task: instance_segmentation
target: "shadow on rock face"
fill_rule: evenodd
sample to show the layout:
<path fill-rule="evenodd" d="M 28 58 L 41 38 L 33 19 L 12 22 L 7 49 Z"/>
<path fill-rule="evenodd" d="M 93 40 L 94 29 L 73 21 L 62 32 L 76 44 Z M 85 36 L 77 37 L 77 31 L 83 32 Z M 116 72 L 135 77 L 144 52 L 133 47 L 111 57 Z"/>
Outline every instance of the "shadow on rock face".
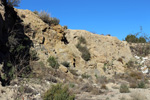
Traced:
<path fill-rule="evenodd" d="M 2 24 L 0 24 L 0 64 L 3 63 L 4 63 L 2 70 L 0 73 L 0 81 L 1 81 L 3 86 L 8 85 L 9 85 L 10 81 L 15 77 L 22 77 L 23 73 L 25 75 L 30 73 L 31 72 L 31 68 L 27 65 L 29 65 L 30 55 L 29 50 L 30 52 L 30 47 L 32 46 L 32 42 L 24 33 L 24 27 L 22 23 L 22 20 L 18 17 L 16 12 L 15 12 L 13 7 L 8 6 L 5 4 L 4 3 L 5 9 L 5 16 L 4 14 L 5 20 L 2 19 L 1 11 L 0 14 L 0 22 L 2 22 Z M 15 74 L 16 73 L 18 74 Z"/>

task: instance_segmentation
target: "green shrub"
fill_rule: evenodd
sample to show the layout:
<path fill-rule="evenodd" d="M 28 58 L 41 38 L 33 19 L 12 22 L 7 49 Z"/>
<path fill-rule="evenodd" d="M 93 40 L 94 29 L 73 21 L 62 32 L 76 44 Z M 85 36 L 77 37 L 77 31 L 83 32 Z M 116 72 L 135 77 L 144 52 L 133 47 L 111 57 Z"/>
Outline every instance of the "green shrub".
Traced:
<path fill-rule="evenodd" d="M 10 6 L 14 7 L 14 6 L 18 7 L 20 3 L 20 0 L 7 0 L 7 4 Z"/>
<path fill-rule="evenodd" d="M 50 24 L 51 26 L 51 24 L 58 25 L 60 21 L 60 20 L 54 17 L 54 18 L 51 19 Z"/>
<path fill-rule="evenodd" d="M 81 44 L 86 44 L 86 39 L 82 36 L 78 38 L 80 44 L 83 43 Z"/>
<path fill-rule="evenodd" d="M 134 63 L 131 59 L 127 64 L 126 62 L 127 67 L 129 68 L 134 67 Z"/>
<path fill-rule="evenodd" d="M 140 81 L 138 84 L 138 88 L 145 88 L 145 82 L 144 81 Z"/>
<path fill-rule="evenodd" d="M 68 68 L 69 66 L 70 68 L 70 63 L 66 61 L 65 61 L 61 63 L 63 64 L 61 65 L 63 65 Z"/>
<path fill-rule="evenodd" d="M 127 42 L 134 43 L 146 43 L 146 39 L 142 36 L 139 37 L 139 39 L 136 35 L 130 34 L 132 35 L 127 35 L 125 39 Z"/>
<path fill-rule="evenodd" d="M 85 61 L 89 61 L 91 57 L 90 53 L 86 46 L 81 46 L 81 44 L 79 43 L 75 46 L 79 49 L 78 50 L 83 54 L 81 55 L 82 57 Z"/>
<path fill-rule="evenodd" d="M 120 89 L 120 93 L 129 93 L 130 92 L 128 86 L 125 84 L 121 84 Z"/>
<path fill-rule="evenodd" d="M 47 61 L 49 62 L 49 64 L 51 67 L 56 69 L 59 68 L 59 64 L 57 60 L 55 59 L 57 58 L 53 58 L 55 57 L 50 56 Z"/>
<path fill-rule="evenodd" d="M 66 26 L 63 26 L 64 29 L 68 29 L 68 26 L 64 25 Z"/>
<path fill-rule="evenodd" d="M 54 85 L 45 93 L 44 94 L 43 100 L 74 100 L 75 98 L 75 96 L 70 93 L 69 94 L 69 90 L 68 87 L 64 86 L 61 85 L 63 84 L 56 84 L 58 85 Z"/>
<path fill-rule="evenodd" d="M 140 38 L 139 36 L 138 42 L 141 43 L 146 43 L 146 39 L 145 38 L 141 36 Z"/>
<path fill-rule="evenodd" d="M 35 10 L 36 11 L 33 11 L 34 14 L 39 15 L 39 12 Z"/>

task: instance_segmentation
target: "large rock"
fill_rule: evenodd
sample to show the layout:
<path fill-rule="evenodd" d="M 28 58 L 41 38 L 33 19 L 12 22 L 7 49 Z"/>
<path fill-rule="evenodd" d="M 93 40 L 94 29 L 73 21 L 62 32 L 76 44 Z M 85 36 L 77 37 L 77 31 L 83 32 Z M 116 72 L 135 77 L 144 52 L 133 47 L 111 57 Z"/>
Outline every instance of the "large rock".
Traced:
<path fill-rule="evenodd" d="M 67 30 L 66 33 L 67 40 L 68 40 L 70 44 L 72 44 L 76 45 L 78 41 L 78 37 L 82 36 L 86 39 L 87 43 L 87 46 L 91 54 L 92 59 L 90 60 L 94 60 L 98 62 L 95 63 L 99 62 L 112 61 L 112 59 L 118 60 L 116 59 L 122 58 L 124 62 L 128 62 L 132 56 L 128 43 L 123 41 L 118 40 L 116 37 L 106 36 L 95 34 L 89 32 L 84 30 Z"/>

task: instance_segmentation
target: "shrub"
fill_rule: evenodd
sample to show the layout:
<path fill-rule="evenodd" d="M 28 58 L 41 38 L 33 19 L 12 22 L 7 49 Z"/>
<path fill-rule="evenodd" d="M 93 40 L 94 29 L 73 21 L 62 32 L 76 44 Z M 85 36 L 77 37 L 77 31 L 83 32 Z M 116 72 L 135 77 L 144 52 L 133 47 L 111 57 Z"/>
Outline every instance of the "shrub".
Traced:
<path fill-rule="evenodd" d="M 105 63 L 104 62 L 103 71 L 106 72 L 107 68 L 106 69 L 107 63 Z"/>
<path fill-rule="evenodd" d="M 140 81 L 138 84 L 138 88 L 145 88 L 145 82 L 144 81 Z"/>
<path fill-rule="evenodd" d="M 68 29 L 68 26 L 65 25 L 63 28 L 66 29 Z"/>
<path fill-rule="evenodd" d="M 120 89 L 120 93 L 129 93 L 130 92 L 128 86 L 125 84 L 121 84 Z"/>
<path fill-rule="evenodd" d="M 60 21 L 60 20 L 54 17 L 55 18 L 50 17 L 50 14 L 44 11 L 42 11 L 38 14 L 42 20 L 46 23 L 50 25 L 53 24 L 54 25 L 58 25 Z"/>
<path fill-rule="evenodd" d="M 126 62 L 127 67 L 129 68 L 134 67 L 134 63 L 131 59 L 127 64 Z"/>
<path fill-rule="evenodd" d="M 63 64 L 61 65 L 63 65 L 68 68 L 69 66 L 70 68 L 70 63 L 66 61 L 65 61 L 61 63 Z"/>
<path fill-rule="evenodd" d="M 102 84 L 101 87 L 101 89 L 105 89 L 106 91 L 107 87 L 105 84 Z"/>
<path fill-rule="evenodd" d="M 138 39 L 136 36 L 131 34 L 132 35 L 127 35 L 125 39 L 127 42 L 136 43 L 137 43 Z"/>
<path fill-rule="evenodd" d="M 40 18 L 45 22 L 45 23 L 50 24 L 51 19 L 50 14 L 46 13 L 48 12 L 42 11 L 39 13 Z"/>
<path fill-rule="evenodd" d="M 82 57 L 85 61 L 89 61 L 91 57 L 90 53 L 86 46 L 81 46 L 81 44 L 79 43 L 75 46 L 79 49 L 78 50 L 83 54 L 81 55 Z"/>
<path fill-rule="evenodd" d="M 20 0 L 7 0 L 7 4 L 10 6 L 14 7 L 14 6 L 18 7 L 20 3 Z"/>
<path fill-rule="evenodd" d="M 33 11 L 34 14 L 39 15 L 39 12 L 35 10 L 36 11 Z"/>
<path fill-rule="evenodd" d="M 146 43 L 146 39 L 142 36 L 139 37 L 139 39 L 136 35 L 130 34 L 132 35 L 127 35 L 125 39 L 127 42 L 134 43 Z"/>
<path fill-rule="evenodd" d="M 54 17 L 54 18 L 51 19 L 50 24 L 51 26 L 51 24 L 58 25 L 60 21 L 60 20 Z"/>
<path fill-rule="evenodd" d="M 49 62 L 49 64 L 51 67 L 56 69 L 59 68 L 59 64 L 57 60 L 55 59 L 57 58 L 53 58 L 55 57 L 50 56 L 47 61 Z"/>
<path fill-rule="evenodd" d="M 134 71 L 130 72 L 129 76 L 130 74 L 130 79 L 131 77 L 137 79 L 135 80 L 140 79 L 144 78 L 143 77 L 143 73 Z"/>
<path fill-rule="evenodd" d="M 86 44 L 86 39 L 82 36 L 78 38 L 80 44 L 83 43 L 81 44 Z"/>
<path fill-rule="evenodd" d="M 85 73 L 83 75 L 82 73 L 82 78 L 85 78 L 87 79 L 91 76 Z"/>
<path fill-rule="evenodd" d="M 55 85 L 51 85 L 53 86 L 45 93 L 44 92 L 43 100 L 74 100 L 75 98 L 75 96 L 70 93 L 69 94 L 69 90 L 68 87 L 64 86 L 61 85 L 63 84 L 59 84 Z"/>

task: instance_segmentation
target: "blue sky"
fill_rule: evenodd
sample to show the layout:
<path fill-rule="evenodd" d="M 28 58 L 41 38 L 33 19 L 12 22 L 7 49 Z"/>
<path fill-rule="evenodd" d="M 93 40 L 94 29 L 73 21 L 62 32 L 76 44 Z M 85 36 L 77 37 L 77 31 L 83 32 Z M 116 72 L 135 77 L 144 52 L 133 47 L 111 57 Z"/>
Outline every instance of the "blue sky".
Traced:
<path fill-rule="evenodd" d="M 117 37 L 121 40 L 125 38 L 126 36 L 127 35 L 131 33 L 135 33 L 140 31 L 140 26 L 144 27 L 143 28 L 143 32 L 147 33 L 145 34 L 150 34 L 150 0 L 22 0 L 20 4 L 19 10 L 20 9 L 28 9 L 32 11 L 36 10 L 39 11 L 46 11 L 51 14 L 52 17 L 56 17 L 60 20 L 60 24 L 63 25 L 67 25 L 69 29 L 77 29 L 86 30 L 91 32 L 95 32 L 97 34 L 110 34 Z"/>

